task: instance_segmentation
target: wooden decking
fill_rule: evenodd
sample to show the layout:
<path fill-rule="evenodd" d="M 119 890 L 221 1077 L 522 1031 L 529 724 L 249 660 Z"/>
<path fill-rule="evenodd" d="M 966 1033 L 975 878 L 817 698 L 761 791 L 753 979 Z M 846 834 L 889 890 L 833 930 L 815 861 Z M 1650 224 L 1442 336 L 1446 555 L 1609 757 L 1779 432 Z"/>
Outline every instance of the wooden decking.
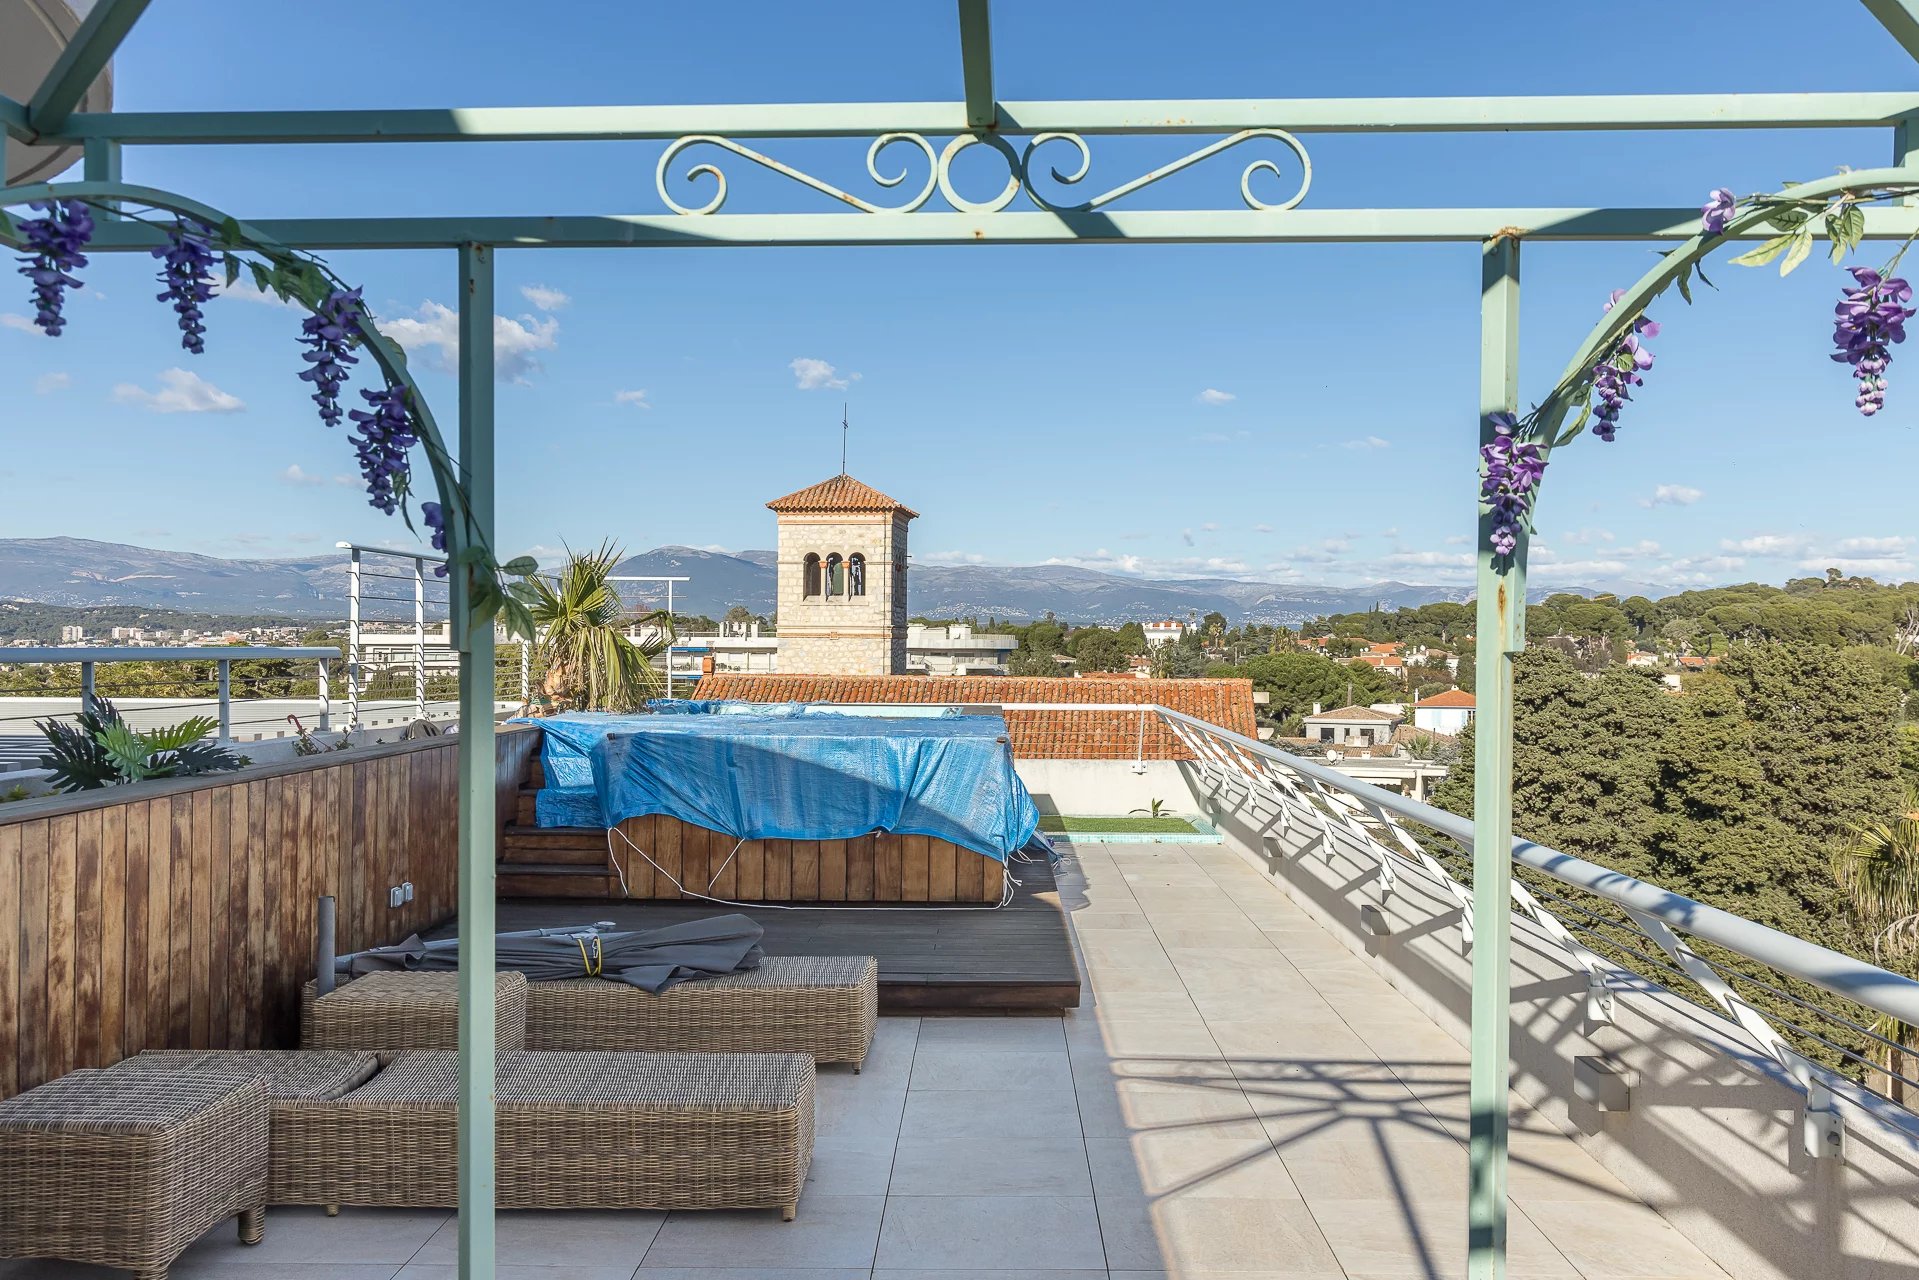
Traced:
<path fill-rule="evenodd" d="M 624 928 L 648 928 L 735 910 L 765 927 L 764 949 L 771 955 L 874 955 L 878 961 L 882 1012 L 971 1012 L 1041 1013 L 1079 1006 L 1080 980 L 1072 943 L 1050 866 L 1015 863 L 1009 870 L 1021 883 L 1009 905 L 998 909 L 975 906 L 948 908 L 818 906 L 791 911 L 772 906 L 732 907 L 707 903 L 568 898 L 500 900 L 497 925 L 502 931 L 609 919 Z"/>

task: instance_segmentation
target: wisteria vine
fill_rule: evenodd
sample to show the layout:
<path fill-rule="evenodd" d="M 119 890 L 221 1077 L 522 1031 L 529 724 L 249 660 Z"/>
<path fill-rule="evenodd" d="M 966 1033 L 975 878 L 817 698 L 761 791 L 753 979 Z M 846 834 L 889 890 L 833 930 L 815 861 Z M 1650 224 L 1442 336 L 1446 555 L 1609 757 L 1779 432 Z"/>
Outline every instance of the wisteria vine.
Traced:
<path fill-rule="evenodd" d="M 1645 314 L 1646 299 L 1617 327 L 1604 332 L 1617 335 L 1599 358 L 1528 415 L 1497 414 L 1490 416 L 1491 439 L 1480 447 L 1480 499 L 1489 516 L 1488 545 L 1496 558 L 1507 561 L 1516 553 L 1521 534 L 1531 529 L 1538 490 L 1552 450 L 1572 440 L 1590 424 L 1594 435 L 1608 443 L 1615 441 L 1621 415 L 1655 361 L 1647 342 L 1659 335 L 1660 325 Z M 1794 194 L 1791 183 L 1783 193 L 1738 197 L 1730 188 L 1713 188 L 1700 210 L 1700 236 L 1705 242 L 1764 223 L 1778 233 L 1731 261 L 1744 267 L 1778 262 L 1781 275 L 1788 274 L 1809 257 L 1816 221 L 1822 222 L 1835 265 L 1861 244 L 1865 231 L 1863 203 L 1919 193 L 1915 184 L 1883 180 L 1813 200 Z M 1835 307 L 1832 361 L 1849 365 L 1856 381 L 1854 406 L 1868 418 L 1884 410 L 1892 348 L 1905 340 L 1905 324 L 1915 316 L 1913 288 L 1895 271 L 1916 236 L 1908 238 L 1882 268 L 1848 267 L 1851 280 Z M 1691 279 L 1712 284 L 1696 262 L 1688 259 L 1670 280 L 1689 304 Z M 1627 293 L 1614 290 L 1602 311 L 1610 314 Z M 1570 428 L 1559 429 L 1569 409 L 1580 408 Z"/>
<path fill-rule="evenodd" d="M 359 390 L 366 408 L 345 412 L 340 400 L 359 358 L 354 351 L 376 337 L 360 288 L 348 288 L 317 258 L 257 243 L 231 218 L 217 225 L 184 212 L 163 223 L 108 200 L 118 216 L 155 225 L 165 240 L 150 252 L 161 262 L 159 300 L 173 306 L 184 350 L 196 355 L 205 353 L 205 305 L 216 295 L 216 266 L 224 265 L 226 286 L 233 286 L 243 269 L 250 272 L 256 289 L 303 305 L 310 313 L 301 321 L 302 381 L 310 385 L 320 421 L 331 429 L 346 420 L 371 505 L 387 514 L 400 514 L 412 528 L 408 507 L 413 478 L 411 455 L 415 447 L 440 448 L 401 368 L 399 352 L 382 342 L 379 361 L 387 375 L 380 387 Z M 19 272 L 31 281 L 35 325 L 51 338 L 64 333 L 66 294 L 84 283 L 76 273 L 89 265 L 85 251 L 95 234 L 95 211 L 85 200 L 53 197 L 27 206 L 36 216 L 10 220 L 27 252 L 19 257 Z M 524 556 L 501 566 L 470 526 L 454 562 L 469 567 L 472 621 L 480 624 L 502 615 L 510 633 L 532 638 L 531 590 L 523 579 L 537 570 L 536 562 Z M 448 509 L 441 502 L 421 502 L 420 513 L 435 550 L 449 550 Z M 451 462 L 434 451 L 431 456 L 445 473 Z M 444 563 L 435 572 L 447 577 Z"/>

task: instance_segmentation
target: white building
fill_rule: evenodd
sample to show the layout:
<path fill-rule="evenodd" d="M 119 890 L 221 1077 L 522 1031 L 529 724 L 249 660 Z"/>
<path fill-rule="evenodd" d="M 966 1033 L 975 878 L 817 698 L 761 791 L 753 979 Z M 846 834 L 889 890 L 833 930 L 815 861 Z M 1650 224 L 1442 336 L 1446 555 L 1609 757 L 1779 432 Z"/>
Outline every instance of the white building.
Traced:
<path fill-rule="evenodd" d="M 1463 690 L 1454 689 L 1414 704 L 1413 721 L 1415 728 L 1426 732 L 1456 736 L 1471 722 L 1475 713 L 1475 700 L 1473 695 Z"/>
<path fill-rule="evenodd" d="M 1376 746 L 1388 744 L 1400 719 L 1368 707 L 1354 705 L 1323 712 L 1316 703 L 1313 714 L 1304 717 L 1305 738 L 1313 742 L 1331 745 Z"/>
<path fill-rule="evenodd" d="M 66 625 L 61 628 L 60 641 L 64 644 L 72 644 L 83 643 L 86 638 L 85 627 L 78 625 Z"/>
<path fill-rule="evenodd" d="M 1013 635 L 975 633 L 969 624 L 958 623 L 936 626 L 914 623 L 908 626 L 907 647 L 907 673 L 938 676 L 1005 675 L 1010 654 L 1019 646 Z"/>
<path fill-rule="evenodd" d="M 1164 619 L 1143 623 L 1144 634 L 1149 647 L 1157 647 L 1178 641 L 1187 629 L 1187 624 L 1177 619 Z"/>

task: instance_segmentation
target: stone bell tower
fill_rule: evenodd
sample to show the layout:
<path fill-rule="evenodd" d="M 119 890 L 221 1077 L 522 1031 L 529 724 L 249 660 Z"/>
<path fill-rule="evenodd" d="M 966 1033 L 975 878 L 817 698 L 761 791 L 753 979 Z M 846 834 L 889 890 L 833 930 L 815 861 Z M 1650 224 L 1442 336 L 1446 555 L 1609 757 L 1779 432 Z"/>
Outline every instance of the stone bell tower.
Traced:
<path fill-rule="evenodd" d="M 877 675 L 906 673 L 908 524 L 918 513 L 844 473 L 765 504 L 778 515 L 777 669 L 784 674 Z"/>

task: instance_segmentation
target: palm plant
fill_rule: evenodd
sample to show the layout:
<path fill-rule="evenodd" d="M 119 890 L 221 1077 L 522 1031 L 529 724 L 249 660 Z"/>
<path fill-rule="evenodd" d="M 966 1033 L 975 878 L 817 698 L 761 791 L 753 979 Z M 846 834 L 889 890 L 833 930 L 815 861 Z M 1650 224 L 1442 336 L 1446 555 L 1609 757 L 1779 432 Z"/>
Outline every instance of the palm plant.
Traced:
<path fill-rule="evenodd" d="M 1901 813 L 1890 819 L 1857 826 L 1853 841 L 1836 854 L 1833 865 L 1834 875 L 1847 894 L 1854 912 L 1871 931 L 1875 956 L 1909 957 L 1919 951 L 1919 787 L 1906 786 Z M 1919 1028 L 1887 1015 L 1874 1021 L 1871 1030 L 1893 1044 L 1874 1041 L 1872 1056 L 1886 1071 L 1893 1100 L 1903 1102 L 1907 1089 L 1902 1077 L 1919 1047 Z"/>
<path fill-rule="evenodd" d="M 35 724 L 47 741 L 47 750 L 39 762 L 49 773 L 48 783 L 58 792 L 74 792 L 157 778 L 190 776 L 238 769 L 247 761 L 209 738 L 219 725 L 211 717 L 194 717 L 173 726 L 142 733 L 129 727 L 111 701 L 101 698 L 77 717 L 75 725 L 51 720 Z"/>
<path fill-rule="evenodd" d="M 673 639 L 672 619 L 662 610 L 629 621 L 617 591 L 608 580 L 623 553 L 610 540 L 591 553 L 571 553 L 557 577 L 533 576 L 530 609 L 538 637 L 538 654 L 546 673 L 541 688 L 552 706 L 607 711 L 634 710 L 663 689 L 663 676 L 650 660 L 667 650 Z M 627 627 L 652 629 L 648 639 L 636 642 L 627 635 Z"/>

